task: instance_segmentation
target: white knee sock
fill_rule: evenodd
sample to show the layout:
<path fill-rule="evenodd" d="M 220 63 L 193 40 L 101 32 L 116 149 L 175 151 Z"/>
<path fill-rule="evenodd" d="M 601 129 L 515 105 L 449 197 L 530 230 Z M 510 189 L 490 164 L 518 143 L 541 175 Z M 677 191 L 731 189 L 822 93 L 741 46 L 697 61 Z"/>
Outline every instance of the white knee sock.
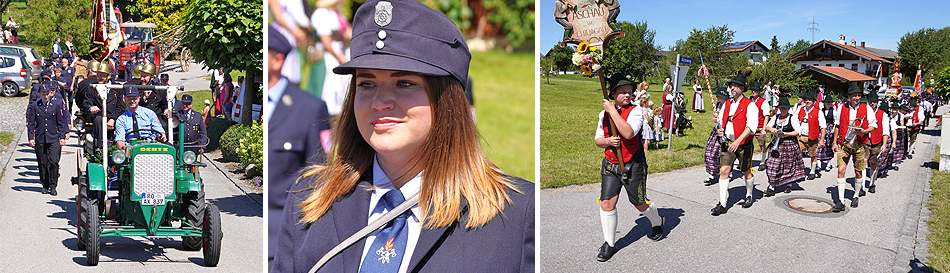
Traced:
<path fill-rule="evenodd" d="M 724 207 L 727 206 L 728 191 L 728 187 L 729 179 L 719 179 L 720 190 L 719 195 L 720 204 Z"/>
<path fill-rule="evenodd" d="M 600 213 L 605 242 L 612 247 L 614 246 L 615 242 L 615 237 L 618 220 L 617 211 L 615 208 L 614 210 L 609 212 L 600 210 Z"/>
<path fill-rule="evenodd" d="M 755 177 L 754 176 L 750 179 L 745 179 L 746 189 L 746 197 L 752 196 L 752 192 L 754 188 L 754 181 Z"/>
<path fill-rule="evenodd" d="M 838 179 L 837 180 L 838 184 L 837 185 L 837 190 L 840 203 L 844 201 L 844 194 L 845 190 L 846 180 L 845 178 L 840 178 Z"/>
<path fill-rule="evenodd" d="M 811 164 L 811 168 L 810 172 L 814 174 L 818 174 L 816 173 L 818 172 L 816 168 L 817 166 L 817 161 L 812 161 Z"/>
<path fill-rule="evenodd" d="M 641 213 L 649 219 L 653 227 L 660 226 L 662 222 L 655 204 L 650 204 L 650 206 L 644 211 Z"/>
<path fill-rule="evenodd" d="M 854 190 L 854 194 L 853 198 L 858 198 L 861 190 L 862 192 L 865 186 L 865 179 L 867 179 L 868 178 L 860 179 L 856 177 L 855 179 Z"/>

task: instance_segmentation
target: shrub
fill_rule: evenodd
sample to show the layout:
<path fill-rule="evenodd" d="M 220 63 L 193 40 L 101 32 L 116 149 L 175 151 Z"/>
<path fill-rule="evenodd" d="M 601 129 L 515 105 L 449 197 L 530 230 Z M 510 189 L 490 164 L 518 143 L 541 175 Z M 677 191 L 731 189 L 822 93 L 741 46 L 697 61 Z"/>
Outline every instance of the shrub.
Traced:
<path fill-rule="evenodd" d="M 238 124 L 227 129 L 220 138 L 220 145 L 222 157 L 224 161 L 236 161 L 240 160 L 240 156 L 238 150 L 240 147 L 240 143 L 246 134 L 245 132 L 249 126 L 240 124 Z"/>
<path fill-rule="evenodd" d="M 207 151 L 211 151 L 218 148 L 220 144 L 219 141 L 226 130 L 236 123 L 230 120 L 218 117 L 212 117 L 212 121 L 207 127 L 207 131 L 209 142 L 205 149 Z"/>
<path fill-rule="evenodd" d="M 249 164 L 254 164 L 258 170 L 262 170 L 263 156 L 263 127 L 261 122 L 254 121 L 251 126 L 243 130 L 244 136 L 239 139 L 239 148 L 237 149 L 241 162 L 241 167 L 246 169 Z"/>

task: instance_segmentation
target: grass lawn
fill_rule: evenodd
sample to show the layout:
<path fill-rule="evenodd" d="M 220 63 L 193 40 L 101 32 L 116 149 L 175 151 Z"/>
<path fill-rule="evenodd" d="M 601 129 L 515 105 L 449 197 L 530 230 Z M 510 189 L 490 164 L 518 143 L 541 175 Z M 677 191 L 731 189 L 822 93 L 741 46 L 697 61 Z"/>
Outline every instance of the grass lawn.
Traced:
<path fill-rule="evenodd" d="M 482 147 L 489 159 L 507 173 L 532 181 L 537 182 L 535 175 L 535 130 L 534 71 L 535 54 L 531 53 L 520 53 L 510 54 L 500 51 L 472 52 L 472 59 L 469 73 L 473 83 L 474 102 L 476 111 L 477 127 L 481 137 Z"/>
<path fill-rule="evenodd" d="M 14 133 L 10 132 L 0 132 L 0 145 L 1 143 L 4 147 L 5 146 L 12 142 L 14 137 Z"/>
<path fill-rule="evenodd" d="M 177 97 L 180 99 L 183 94 L 190 94 L 193 98 L 193 110 L 200 112 L 203 108 L 203 101 L 205 100 L 212 101 L 212 95 L 210 90 L 198 90 L 194 91 L 190 91 L 179 93 Z"/>
<path fill-rule="evenodd" d="M 928 206 L 931 212 L 928 222 L 928 227 L 931 234 L 927 235 L 929 243 L 929 272 L 950 272 L 950 173 L 934 170 L 931 179 L 930 184 L 932 192 Z M 939 146 L 933 162 L 939 162 Z"/>
<path fill-rule="evenodd" d="M 602 105 L 603 96 L 598 78 L 587 78 L 580 75 L 559 75 L 551 78 L 548 85 L 543 77 L 540 82 L 541 132 L 541 188 L 551 188 L 600 182 L 599 173 L 604 149 L 597 148 L 593 142 L 598 113 L 603 110 Z M 703 164 L 705 147 L 709 134 L 714 125 L 712 109 L 705 87 L 706 113 L 687 110 L 686 115 L 692 117 L 693 129 L 685 129 L 679 138 L 673 138 L 671 151 L 667 152 L 668 137 L 660 143 L 658 151 L 652 142 L 646 154 L 650 173 L 663 172 Z M 662 84 L 651 84 L 648 91 L 656 107 L 661 107 Z M 688 91 L 686 96 L 691 106 L 692 100 L 692 91 Z M 797 98 L 791 98 L 791 104 L 797 103 Z M 697 183 L 706 177 L 696 177 Z M 685 86 L 680 90 L 691 90 Z"/>

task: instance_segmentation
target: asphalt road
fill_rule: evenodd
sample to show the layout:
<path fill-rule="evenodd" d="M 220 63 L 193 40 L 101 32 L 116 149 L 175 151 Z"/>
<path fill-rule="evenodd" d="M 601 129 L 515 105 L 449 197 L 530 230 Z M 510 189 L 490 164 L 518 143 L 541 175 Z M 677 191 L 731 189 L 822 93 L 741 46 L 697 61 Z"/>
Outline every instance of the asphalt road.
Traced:
<path fill-rule="evenodd" d="M 41 189 L 33 150 L 28 144 L 26 133 L 19 133 L 11 153 L 5 153 L 0 163 L 3 168 L 3 175 L 0 179 L 0 232 L 5 233 L 0 238 L 0 272 L 194 272 L 209 271 L 232 272 L 260 272 L 264 270 L 263 255 L 263 213 L 262 206 L 234 185 L 224 174 L 211 165 L 199 169 L 204 180 L 207 201 L 219 207 L 221 211 L 223 238 L 220 262 L 216 268 L 205 267 L 201 251 L 183 251 L 180 237 L 102 237 L 100 264 L 94 268 L 86 265 L 85 251 L 77 249 L 76 224 L 76 202 L 77 187 L 69 184 L 69 178 L 76 175 L 78 146 L 75 138 L 71 138 L 63 149 L 61 163 L 61 175 L 58 188 L 59 196 L 39 194 Z M 207 80 L 194 80 L 209 73 L 193 67 L 189 73 L 182 73 L 172 77 L 171 84 L 175 84 L 176 77 L 186 84 L 207 86 Z"/>
<path fill-rule="evenodd" d="M 596 262 L 596 256 L 603 241 L 598 205 L 595 201 L 600 193 L 600 183 L 545 190 L 541 193 L 540 258 L 541 272 L 908 272 L 918 257 L 926 258 L 926 250 L 917 251 L 917 256 L 905 256 L 915 252 L 915 238 L 926 237 L 926 219 L 920 226 L 916 217 L 905 217 L 919 211 L 922 215 L 926 209 L 920 209 L 921 195 L 929 195 L 929 187 L 920 187 L 929 177 L 935 147 L 939 142 L 939 130 L 931 129 L 921 132 L 914 157 L 899 165 L 900 169 L 877 181 L 877 192 L 861 198 L 859 207 L 841 213 L 817 215 L 793 211 L 783 202 L 790 197 L 808 197 L 830 201 L 835 194 L 836 173 L 822 173 L 822 177 L 804 182 L 790 194 L 780 193 L 773 197 L 762 197 L 768 182 L 764 172 L 757 172 L 753 195 L 756 201 L 751 208 L 745 209 L 737 204 L 746 193 L 741 179 L 730 182 L 729 212 L 717 217 L 709 214 L 718 201 L 719 185 L 703 186 L 706 175 L 702 165 L 665 173 L 650 173 L 647 182 L 647 197 L 658 204 L 660 215 L 666 217 L 666 238 L 657 242 L 647 239 L 651 224 L 627 200 L 623 193 L 618 204 L 619 220 L 617 239 L 618 253 L 607 262 Z M 853 193 L 849 184 L 845 196 L 846 207 Z M 849 164 L 848 182 L 852 184 L 854 174 Z M 948 107 L 942 107 L 937 113 L 945 113 Z M 752 164 L 759 162 L 756 154 Z"/>

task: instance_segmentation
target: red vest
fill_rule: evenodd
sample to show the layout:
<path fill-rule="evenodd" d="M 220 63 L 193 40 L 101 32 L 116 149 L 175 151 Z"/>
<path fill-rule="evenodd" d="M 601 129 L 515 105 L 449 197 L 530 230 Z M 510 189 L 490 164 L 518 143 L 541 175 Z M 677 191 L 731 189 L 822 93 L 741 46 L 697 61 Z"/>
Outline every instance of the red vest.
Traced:
<path fill-rule="evenodd" d="M 746 127 L 747 121 L 746 113 L 747 111 L 747 107 L 752 101 L 744 97 L 741 97 L 736 111 L 732 116 L 732 120 L 735 137 L 739 137 Z M 721 123 L 724 127 L 728 122 L 730 117 L 729 112 L 731 108 L 732 99 L 730 99 L 725 102 L 721 119 Z M 741 141 L 740 145 L 750 142 L 753 137 L 753 134 L 749 134 L 745 139 L 736 141 Z"/>
<path fill-rule="evenodd" d="M 877 129 L 869 133 L 869 137 L 872 144 L 876 145 L 880 143 L 883 139 L 883 118 L 885 113 L 882 110 L 878 109 L 875 114 L 877 121 Z"/>
<path fill-rule="evenodd" d="M 642 136 L 642 129 L 631 139 L 627 139 L 620 135 L 621 143 L 620 150 L 625 163 L 628 162 L 632 159 L 634 153 L 638 152 Z M 620 115 L 624 119 L 614 122 L 625 122 L 630 113 L 634 110 L 640 110 L 635 106 L 630 105 L 622 107 L 618 110 Z M 618 164 L 619 162 L 615 156 L 613 149 L 609 147 L 605 149 L 605 158 L 609 160 L 611 163 Z M 606 112 L 602 121 L 605 136 L 610 136 L 609 128 L 608 115 Z"/>
<path fill-rule="evenodd" d="M 762 107 L 762 105 L 765 101 L 766 100 L 760 97 L 752 101 L 756 104 L 757 109 L 759 109 L 759 121 L 757 129 L 758 128 L 763 128 L 764 126 L 765 120 L 765 116 L 769 113 L 764 113 L 761 111 Z"/>
<path fill-rule="evenodd" d="M 843 144 L 845 141 L 845 136 L 849 130 L 849 126 L 852 125 L 849 121 L 850 117 L 850 105 L 842 105 L 839 121 L 838 142 Z M 866 108 L 865 104 L 859 104 L 857 113 L 856 114 L 856 119 L 863 119 L 861 126 L 864 130 L 868 128 L 868 124 Z M 855 136 L 855 146 L 862 145 L 866 142 L 868 138 L 867 134 L 864 134 Z"/>
<path fill-rule="evenodd" d="M 920 108 L 919 106 L 917 107 L 916 107 L 912 113 L 912 122 L 913 124 L 914 122 L 915 126 L 910 126 L 911 128 L 916 130 L 917 129 L 921 126 L 917 125 L 916 124 L 916 123 L 920 122 L 918 116 Z"/>
<path fill-rule="evenodd" d="M 819 119 L 819 110 L 815 107 L 812 108 L 812 110 L 806 113 L 804 107 L 801 107 L 798 115 L 800 122 L 804 122 L 805 117 L 807 113 L 809 133 L 808 136 L 810 140 L 815 140 L 820 136 Z"/>

